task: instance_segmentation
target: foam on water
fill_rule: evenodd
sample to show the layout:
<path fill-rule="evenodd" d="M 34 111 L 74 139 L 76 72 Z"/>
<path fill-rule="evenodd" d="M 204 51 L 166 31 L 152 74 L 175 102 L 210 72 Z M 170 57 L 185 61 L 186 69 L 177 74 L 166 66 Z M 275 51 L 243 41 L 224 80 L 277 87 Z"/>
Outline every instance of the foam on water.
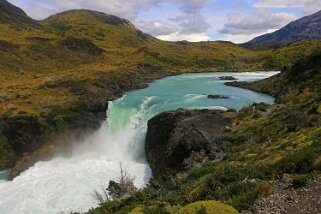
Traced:
<path fill-rule="evenodd" d="M 277 73 L 275 72 L 258 72 L 256 73 L 208 73 L 188 74 L 166 78 L 153 82 L 148 88 L 127 93 L 120 99 L 109 103 L 109 108 L 107 114 L 108 120 L 104 122 L 99 130 L 78 144 L 70 158 L 59 158 L 46 162 L 39 162 L 10 182 L 0 182 L 0 213 L 9 214 L 35 214 L 54 213 L 74 211 L 86 211 L 96 205 L 90 195 L 93 189 L 98 189 L 102 186 L 107 186 L 109 181 L 116 179 L 119 175 L 119 165 L 121 161 L 131 175 L 135 176 L 135 185 L 140 188 L 147 183 L 151 176 L 151 171 L 145 160 L 144 147 L 144 140 L 146 135 L 148 119 L 161 112 L 180 108 L 199 109 L 218 109 L 225 110 L 229 108 L 239 109 L 254 102 L 261 102 L 274 103 L 274 98 L 247 90 L 225 86 L 223 81 L 218 79 L 219 76 L 233 76 L 242 81 L 252 81 L 266 78 Z M 217 94 L 231 97 L 233 99 L 225 99 L 215 100 L 206 98 L 210 94 Z"/>

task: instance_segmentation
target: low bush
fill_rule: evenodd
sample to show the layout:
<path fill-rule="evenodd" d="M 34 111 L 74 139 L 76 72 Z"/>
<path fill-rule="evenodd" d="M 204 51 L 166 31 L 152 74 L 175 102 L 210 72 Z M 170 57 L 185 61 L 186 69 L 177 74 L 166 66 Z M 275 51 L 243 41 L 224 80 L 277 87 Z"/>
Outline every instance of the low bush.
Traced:
<path fill-rule="evenodd" d="M 260 184 L 259 183 L 258 189 L 258 193 L 259 197 L 264 198 L 268 196 L 272 193 L 272 187 L 269 183 L 265 182 L 264 182 Z"/>
<path fill-rule="evenodd" d="M 189 204 L 178 211 L 178 214 L 236 214 L 238 213 L 234 208 L 224 204 L 217 201 L 210 200 L 208 201 L 201 201 Z"/>
<path fill-rule="evenodd" d="M 297 188 L 303 187 L 306 186 L 309 180 L 308 176 L 304 175 L 297 175 L 293 178 L 292 183 L 292 187 Z"/>

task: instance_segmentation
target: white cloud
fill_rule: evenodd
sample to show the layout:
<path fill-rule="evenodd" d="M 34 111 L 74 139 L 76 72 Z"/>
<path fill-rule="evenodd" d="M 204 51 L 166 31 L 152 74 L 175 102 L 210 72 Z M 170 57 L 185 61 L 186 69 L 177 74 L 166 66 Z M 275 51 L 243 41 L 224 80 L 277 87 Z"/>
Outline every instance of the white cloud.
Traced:
<path fill-rule="evenodd" d="M 192 42 L 205 41 L 212 39 L 207 34 L 208 29 L 211 27 L 209 23 L 207 23 L 201 12 L 205 5 L 216 0 L 174 0 L 175 3 L 180 5 L 180 9 L 183 14 L 174 18 L 170 18 L 169 20 L 175 23 L 178 27 L 176 32 L 165 35 L 158 36 L 157 38 L 168 41 L 180 41 L 184 40 Z"/>
<path fill-rule="evenodd" d="M 241 34 L 236 35 L 228 34 L 224 36 L 221 40 L 228 41 L 232 41 L 237 44 L 239 44 L 247 42 L 251 40 L 256 37 L 260 36 L 264 34 L 271 33 L 277 30 L 278 29 L 270 29 L 264 32 L 251 34 L 247 35 Z"/>
<path fill-rule="evenodd" d="M 180 5 L 180 9 L 183 14 L 174 18 L 170 18 L 171 21 L 177 24 L 180 28 L 178 32 L 167 36 L 171 40 L 183 40 L 194 41 L 198 38 L 200 39 L 197 41 L 208 40 L 209 37 L 206 34 L 211 25 L 207 22 L 202 14 L 202 10 L 205 6 L 207 4 L 211 2 L 215 2 L 217 0 L 174 0 L 174 2 Z M 206 37 L 203 36 L 206 35 Z"/>
<path fill-rule="evenodd" d="M 24 1 L 20 0 L 9 0 L 13 3 L 21 7 L 29 14 L 34 18 L 38 19 L 42 19 L 54 13 L 61 12 L 66 10 L 77 9 L 88 9 L 95 10 L 133 20 L 142 11 L 150 9 L 152 7 L 156 6 L 164 0 L 161 0 L 105 0 L 97 0 L 93 1 L 83 0 L 65 0 L 61 1 L 53 0 L 36 0 L 28 1 L 28 3 L 24 3 Z"/>
<path fill-rule="evenodd" d="M 201 10 L 202 10 L 205 5 L 211 2 L 215 2 L 217 0 L 174 0 L 174 2 L 176 2 L 180 4 L 181 5 L 181 9 L 184 13 L 189 14 L 193 14 L 197 13 Z"/>
<path fill-rule="evenodd" d="M 255 7 L 268 8 L 301 8 L 301 11 L 305 14 L 311 14 L 320 10 L 321 10 L 321 1 L 319 0 L 273 0 L 259 0 L 258 2 L 254 4 Z"/>
<path fill-rule="evenodd" d="M 260 9 L 262 10 L 257 10 L 255 14 L 250 16 L 243 16 L 239 14 L 231 14 L 228 16 L 228 20 L 224 27 L 220 32 L 223 34 L 238 35 L 251 35 L 264 32 L 283 27 L 290 22 L 297 19 L 295 15 L 288 13 L 283 12 L 281 13 L 273 13 L 269 10 L 264 10 Z"/>
<path fill-rule="evenodd" d="M 158 20 L 159 21 L 141 21 L 137 23 L 136 22 L 136 27 L 137 27 L 144 32 L 148 33 L 152 35 L 157 36 L 166 35 L 174 33 L 177 31 L 176 27 L 169 25 Z"/>
<path fill-rule="evenodd" d="M 176 32 L 168 35 L 158 36 L 157 38 L 162 40 L 171 41 L 182 41 L 184 40 L 192 42 L 205 41 L 210 40 L 210 37 L 205 33 L 197 33 L 185 34 L 181 34 L 180 32 Z"/>
<path fill-rule="evenodd" d="M 169 19 L 179 24 L 181 27 L 181 33 L 185 34 L 194 33 L 202 33 L 207 32 L 207 31 L 211 26 L 210 24 L 206 22 L 200 13 L 196 13 L 196 14 L 185 15 L 179 16 L 173 19 Z"/>

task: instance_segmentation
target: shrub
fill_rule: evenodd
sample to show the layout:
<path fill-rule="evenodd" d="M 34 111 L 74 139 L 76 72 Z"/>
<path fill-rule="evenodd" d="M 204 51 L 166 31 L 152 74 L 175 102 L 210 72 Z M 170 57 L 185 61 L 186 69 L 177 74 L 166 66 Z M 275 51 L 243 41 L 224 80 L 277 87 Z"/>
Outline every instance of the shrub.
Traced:
<path fill-rule="evenodd" d="M 288 155 L 280 161 L 278 162 L 276 166 L 279 172 L 282 173 L 311 173 L 311 172 L 320 170 L 319 166 L 315 165 L 315 161 L 318 158 L 321 151 L 321 146 L 320 142 L 316 142 L 305 148 L 294 153 Z"/>
<path fill-rule="evenodd" d="M 106 188 L 102 186 L 101 188 L 101 192 L 95 189 L 93 191 L 91 194 L 91 196 L 95 201 L 96 202 L 98 203 L 96 204 L 101 204 L 105 202 L 110 201 L 110 197 L 109 196 Z"/>
<path fill-rule="evenodd" d="M 112 181 L 110 181 L 107 190 L 109 191 L 109 195 L 113 198 L 111 199 L 119 199 L 124 197 L 129 196 L 136 192 L 137 190 L 133 183 L 135 178 L 130 176 L 123 167 L 121 163 L 120 166 L 120 171 L 121 169 L 119 180 L 118 178 L 118 182 Z"/>
<path fill-rule="evenodd" d="M 272 192 L 272 187 L 269 183 L 265 182 L 264 182 L 260 184 L 259 183 L 258 189 L 258 193 L 259 197 L 264 198 L 264 197 L 268 197 Z"/>
<path fill-rule="evenodd" d="M 304 175 L 298 175 L 294 177 L 292 181 L 292 187 L 297 188 L 303 187 L 307 185 L 309 178 L 308 180 L 308 176 Z"/>
<path fill-rule="evenodd" d="M 137 190 L 133 183 L 135 178 L 130 176 L 123 167 L 121 163 L 120 164 L 120 176 L 117 181 L 110 181 L 108 187 L 109 188 L 101 187 L 101 191 L 94 189 L 91 195 L 94 200 L 99 204 L 110 201 L 113 199 L 120 199 L 128 197 L 135 193 Z"/>
<path fill-rule="evenodd" d="M 147 214 L 171 214 L 167 211 L 166 206 L 166 204 L 164 203 L 157 203 L 155 204 L 144 208 L 142 213 Z"/>
<path fill-rule="evenodd" d="M 299 111 L 291 111 L 289 113 L 284 125 L 285 125 L 285 127 L 288 131 L 289 132 L 293 132 L 297 130 L 300 125 L 303 121 L 304 120 L 304 116 L 303 112 Z"/>
<path fill-rule="evenodd" d="M 217 201 L 211 200 L 209 201 L 201 201 L 193 203 L 190 204 L 182 208 L 178 211 L 178 214 L 205 214 L 203 213 L 212 214 L 210 213 L 217 214 L 236 214 L 238 213 L 233 207 L 229 206 Z"/>
<path fill-rule="evenodd" d="M 237 112 L 235 109 L 231 108 L 230 108 L 225 112 L 233 112 L 231 113 Z"/>

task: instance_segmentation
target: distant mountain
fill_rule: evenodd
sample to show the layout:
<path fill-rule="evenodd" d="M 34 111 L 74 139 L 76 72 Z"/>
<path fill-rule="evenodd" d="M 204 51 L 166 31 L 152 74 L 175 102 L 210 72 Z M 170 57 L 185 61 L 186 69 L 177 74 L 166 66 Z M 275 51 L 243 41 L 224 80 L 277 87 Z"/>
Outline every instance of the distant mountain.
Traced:
<path fill-rule="evenodd" d="M 277 48 L 299 40 L 313 40 L 321 38 L 321 10 L 319 12 L 292 22 L 287 25 L 279 30 L 278 30 L 273 33 L 267 34 L 257 37 L 241 46 L 245 47 L 252 49 L 262 50 L 266 49 Z"/>
<path fill-rule="evenodd" d="M 0 0 L 0 23 L 7 23 L 17 25 L 37 25 L 37 22 L 31 18 L 21 9 L 13 5 L 7 1 L 5 0 Z"/>

